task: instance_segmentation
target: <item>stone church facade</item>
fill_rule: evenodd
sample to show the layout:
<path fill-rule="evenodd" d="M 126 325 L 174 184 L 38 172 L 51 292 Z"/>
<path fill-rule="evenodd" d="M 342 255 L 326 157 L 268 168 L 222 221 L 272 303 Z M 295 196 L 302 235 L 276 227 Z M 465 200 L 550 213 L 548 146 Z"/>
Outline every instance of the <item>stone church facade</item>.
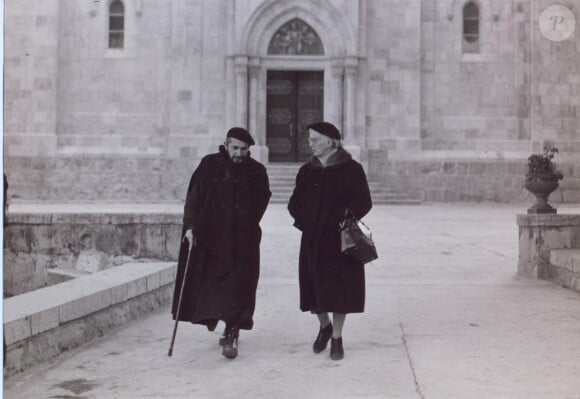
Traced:
<path fill-rule="evenodd" d="M 427 201 L 528 201 L 531 197 L 523 188 L 527 157 L 549 145 L 560 148 L 555 160 L 566 176 L 553 200 L 580 203 L 580 35 L 577 28 L 563 41 L 550 40 L 540 29 L 540 15 L 553 2 L 545 0 L 102 0 L 98 1 L 38 0 L 33 3 L 5 0 L 4 162 L 14 200 L 77 201 L 182 201 L 189 176 L 201 157 L 216 150 L 229 126 L 246 126 L 257 140 L 251 154 L 272 168 L 278 163 L 299 163 L 307 157 L 305 125 L 322 119 L 335 123 L 343 133 L 345 146 L 366 168 L 370 177 L 395 190 L 410 192 Z M 580 18 L 580 0 L 558 1 L 570 11 L 578 25 Z"/>

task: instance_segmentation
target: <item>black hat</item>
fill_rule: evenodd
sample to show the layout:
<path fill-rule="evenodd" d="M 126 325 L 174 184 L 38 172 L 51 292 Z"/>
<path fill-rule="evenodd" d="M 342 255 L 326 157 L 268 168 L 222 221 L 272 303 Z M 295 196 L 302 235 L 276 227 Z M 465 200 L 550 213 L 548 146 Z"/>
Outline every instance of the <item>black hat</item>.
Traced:
<path fill-rule="evenodd" d="M 239 127 L 232 127 L 227 133 L 227 138 L 234 138 L 242 141 L 246 143 L 250 146 L 255 144 L 255 142 L 250 134 L 246 129 Z"/>
<path fill-rule="evenodd" d="M 338 130 L 334 125 L 328 122 L 317 122 L 307 126 L 307 129 L 311 129 L 315 131 L 332 139 L 340 140 L 341 138 L 340 132 Z"/>

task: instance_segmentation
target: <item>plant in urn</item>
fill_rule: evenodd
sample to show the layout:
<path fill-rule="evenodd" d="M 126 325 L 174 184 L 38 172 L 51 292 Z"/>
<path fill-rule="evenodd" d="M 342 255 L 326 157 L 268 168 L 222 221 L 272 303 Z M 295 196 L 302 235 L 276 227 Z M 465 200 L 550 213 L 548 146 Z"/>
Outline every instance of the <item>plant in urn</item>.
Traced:
<path fill-rule="evenodd" d="M 558 188 L 559 182 L 563 177 L 562 173 L 558 171 L 552 163 L 552 159 L 558 151 L 557 147 L 544 150 L 546 151 L 542 154 L 533 154 L 528 159 L 528 170 L 526 177 L 525 188 L 536 196 L 537 201 L 532 207 L 527 210 L 528 214 L 543 213 L 555 213 L 558 211 L 548 203 L 548 199 L 549 195 Z"/>

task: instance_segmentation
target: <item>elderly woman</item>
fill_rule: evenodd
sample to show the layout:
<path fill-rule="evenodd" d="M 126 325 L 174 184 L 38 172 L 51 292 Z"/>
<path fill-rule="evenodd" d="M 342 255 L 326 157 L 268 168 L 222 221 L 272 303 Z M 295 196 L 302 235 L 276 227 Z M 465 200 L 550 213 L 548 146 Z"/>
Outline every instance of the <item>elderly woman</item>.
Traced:
<path fill-rule="evenodd" d="M 372 206 L 368 183 L 362 167 L 342 146 L 340 133 L 333 124 L 325 122 L 319 122 L 308 126 L 309 142 L 313 155 L 300 169 L 296 178 L 296 184 L 288 206 L 289 211 L 295 221 L 294 226 L 302 231 L 299 261 L 300 307 L 302 311 L 309 311 L 317 315 L 320 323 L 320 329 L 313 346 L 314 353 L 320 353 L 327 347 L 328 341 L 332 338 L 330 356 L 333 360 L 343 359 L 342 331 L 347 313 L 359 313 L 364 311 L 365 295 L 365 278 L 363 264 L 348 255 L 342 254 L 339 224 L 344 218 L 347 208 L 356 218 L 361 218 L 367 214 Z M 328 313 L 333 312 L 332 323 Z"/>

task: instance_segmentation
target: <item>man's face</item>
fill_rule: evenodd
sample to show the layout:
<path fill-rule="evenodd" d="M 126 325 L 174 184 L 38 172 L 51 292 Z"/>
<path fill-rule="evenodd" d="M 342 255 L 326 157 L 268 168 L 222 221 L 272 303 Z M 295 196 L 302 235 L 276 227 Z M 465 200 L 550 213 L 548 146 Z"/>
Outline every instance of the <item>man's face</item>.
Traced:
<path fill-rule="evenodd" d="M 230 157 L 234 163 L 240 163 L 248 156 L 249 152 L 249 145 L 241 140 L 234 138 L 230 138 L 226 140 L 225 146 L 228 153 Z"/>
<path fill-rule="evenodd" d="M 329 153 L 334 149 L 332 141 L 330 138 L 315 131 L 309 128 L 309 137 L 308 141 L 312 152 L 315 157 L 320 157 L 325 155 Z"/>

